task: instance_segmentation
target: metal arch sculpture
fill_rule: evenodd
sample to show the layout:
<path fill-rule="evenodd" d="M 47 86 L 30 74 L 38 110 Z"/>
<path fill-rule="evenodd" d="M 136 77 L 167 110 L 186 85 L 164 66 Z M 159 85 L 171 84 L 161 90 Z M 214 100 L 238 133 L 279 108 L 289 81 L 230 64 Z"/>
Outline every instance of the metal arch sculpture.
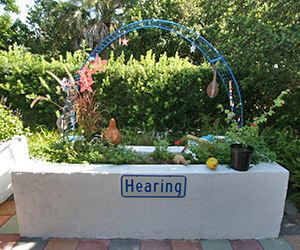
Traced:
<path fill-rule="evenodd" d="M 94 60 L 96 56 L 100 54 L 106 47 L 120 37 L 132 31 L 145 28 L 157 28 L 167 30 L 173 32 L 187 40 L 202 52 L 211 64 L 215 64 L 218 74 L 224 85 L 231 104 L 232 104 L 231 108 L 235 113 L 239 124 L 243 127 L 243 108 L 241 96 L 236 80 L 231 70 L 222 55 L 207 41 L 201 36 L 190 29 L 174 22 L 163 20 L 150 19 L 132 23 L 121 28 L 110 35 L 97 46 L 91 53 L 84 63 L 81 69 L 87 64 L 89 67 L 90 62 Z M 64 131 L 64 135 L 70 135 L 75 137 L 75 126 L 73 114 L 75 115 L 75 113 L 72 109 L 74 105 L 71 105 L 67 102 L 65 109 L 66 116 L 71 118 L 72 124 L 67 131 Z M 75 100 L 74 96 L 69 96 L 68 99 Z M 77 75 L 74 81 L 78 80 L 79 75 Z M 228 88 L 230 84 L 232 89 Z M 232 81 L 232 84 L 228 83 Z"/>

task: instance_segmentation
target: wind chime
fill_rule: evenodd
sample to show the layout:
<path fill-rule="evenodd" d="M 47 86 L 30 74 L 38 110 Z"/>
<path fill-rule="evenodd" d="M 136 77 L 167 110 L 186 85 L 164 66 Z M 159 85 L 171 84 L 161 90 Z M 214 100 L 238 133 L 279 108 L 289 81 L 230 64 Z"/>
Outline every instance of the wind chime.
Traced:
<path fill-rule="evenodd" d="M 229 118 L 234 119 L 236 118 L 236 114 L 234 112 L 234 104 L 232 90 L 232 81 L 229 81 L 229 91 L 230 103 L 230 107 L 231 111 L 228 115 Z M 240 115 L 237 122 L 239 124 L 241 117 Z"/>

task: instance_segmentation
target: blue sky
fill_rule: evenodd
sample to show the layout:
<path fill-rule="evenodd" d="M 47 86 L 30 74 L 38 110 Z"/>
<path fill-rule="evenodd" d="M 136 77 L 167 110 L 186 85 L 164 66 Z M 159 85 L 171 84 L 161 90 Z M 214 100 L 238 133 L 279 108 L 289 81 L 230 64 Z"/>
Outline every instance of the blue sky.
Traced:
<path fill-rule="evenodd" d="M 11 16 L 13 19 L 14 20 L 18 18 L 24 23 L 26 22 L 26 18 L 28 11 L 28 7 L 33 7 L 34 5 L 34 0 L 25 0 L 27 1 L 21 0 L 16 0 L 16 5 L 19 6 L 19 11 L 20 9 L 21 13 L 17 15 L 18 14 L 11 14 Z M 0 15 L 4 12 L 3 10 L 3 6 L 2 9 L 0 6 Z M 64 3 L 65 0 L 63 0 Z M 57 1 L 58 3 L 58 0 Z"/>
<path fill-rule="evenodd" d="M 16 18 L 20 18 L 21 21 L 25 23 L 26 19 L 27 11 L 28 13 L 28 8 L 26 6 L 27 4 L 30 8 L 31 7 L 34 5 L 34 0 L 25 0 L 27 1 L 21 0 L 16 0 L 16 5 L 18 5 L 21 12 L 21 13 L 17 15 L 18 14 L 11 14 L 11 17 L 15 20 Z M 4 13 L 3 8 L 0 8 L 0 14 Z"/>
<path fill-rule="evenodd" d="M 19 9 L 21 12 L 20 14 L 15 17 L 12 18 L 17 18 L 18 16 L 21 20 L 21 21 L 25 23 L 26 19 L 27 11 L 28 13 L 28 8 L 26 6 L 27 4 L 30 8 L 31 7 L 34 5 L 34 0 L 25 0 L 27 1 L 21 0 L 17 0 L 16 3 L 19 7 Z"/>

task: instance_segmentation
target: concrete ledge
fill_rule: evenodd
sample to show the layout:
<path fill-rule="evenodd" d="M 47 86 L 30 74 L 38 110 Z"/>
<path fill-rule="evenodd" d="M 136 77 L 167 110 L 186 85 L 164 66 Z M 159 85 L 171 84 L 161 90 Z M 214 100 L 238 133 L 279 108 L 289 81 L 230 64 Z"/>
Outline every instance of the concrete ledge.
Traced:
<path fill-rule="evenodd" d="M 288 171 L 275 163 L 262 163 L 245 172 L 240 172 L 227 168 L 223 164 L 214 171 L 203 165 L 103 165 L 53 164 L 41 162 L 30 162 L 24 166 L 13 169 L 12 174 L 20 234 L 23 237 L 95 238 L 104 239 L 124 238 L 139 239 L 248 239 L 275 238 L 279 236 L 281 222 L 283 215 L 289 175 Z M 125 189 L 132 197 L 124 196 Z M 163 183 L 162 193 L 158 194 Z M 176 183 L 178 192 L 176 196 L 175 189 Z M 153 191 L 156 184 L 156 192 Z"/>
<path fill-rule="evenodd" d="M 15 136 L 13 139 L 3 143 L 0 146 L 0 163 L 1 161 L 0 168 L 0 203 L 4 202 L 13 192 L 13 189 L 11 177 L 11 169 L 18 164 L 24 164 L 25 161 L 29 160 L 29 156 L 27 144 L 27 140 L 25 136 Z"/>

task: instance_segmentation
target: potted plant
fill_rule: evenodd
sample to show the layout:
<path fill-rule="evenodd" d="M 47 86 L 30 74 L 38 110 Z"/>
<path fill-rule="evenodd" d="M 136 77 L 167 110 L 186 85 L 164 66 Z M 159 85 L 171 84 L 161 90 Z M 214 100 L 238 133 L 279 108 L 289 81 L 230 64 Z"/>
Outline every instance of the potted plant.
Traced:
<path fill-rule="evenodd" d="M 226 117 L 226 122 L 231 124 L 230 128 L 226 135 L 226 137 L 230 143 L 231 159 L 231 167 L 236 170 L 241 171 L 247 171 L 249 168 L 251 162 L 252 154 L 258 154 L 259 158 L 263 158 L 267 159 L 273 154 L 269 149 L 263 140 L 259 135 L 259 125 L 267 121 L 267 117 L 272 116 L 275 112 L 272 110 L 277 107 L 281 107 L 284 103 L 282 99 L 283 95 L 288 94 L 289 90 L 282 92 L 273 102 L 275 103 L 270 107 L 269 111 L 267 111 L 259 117 L 254 118 L 253 122 L 248 122 L 243 128 L 239 127 L 237 123 L 232 121 L 231 116 Z M 225 110 L 226 115 L 232 112 Z M 255 164 L 259 162 L 254 162 Z"/>

